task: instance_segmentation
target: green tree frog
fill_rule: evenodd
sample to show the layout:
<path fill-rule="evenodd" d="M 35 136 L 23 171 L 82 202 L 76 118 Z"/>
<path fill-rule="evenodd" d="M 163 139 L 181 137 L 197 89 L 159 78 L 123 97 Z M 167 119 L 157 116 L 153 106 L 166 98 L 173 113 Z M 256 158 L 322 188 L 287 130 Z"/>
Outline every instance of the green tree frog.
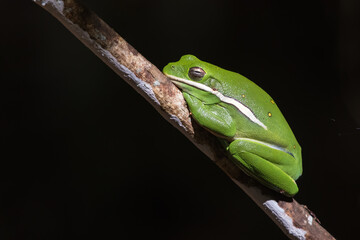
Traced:
<path fill-rule="evenodd" d="M 301 148 L 287 122 L 274 101 L 267 93 L 254 83 L 240 74 L 226 70 L 201 60 L 191 55 L 184 55 L 178 62 L 170 63 L 164 67 L 163 72 L 172 82 L 180 88 L 187 103 L 193 118 L 202 126 L 220 139 L 236 165 L 249 175 L 268 187 L 288 196 L 294 196 L 298 191 L 296 181 L 302 173 L 302 165 Z"/>

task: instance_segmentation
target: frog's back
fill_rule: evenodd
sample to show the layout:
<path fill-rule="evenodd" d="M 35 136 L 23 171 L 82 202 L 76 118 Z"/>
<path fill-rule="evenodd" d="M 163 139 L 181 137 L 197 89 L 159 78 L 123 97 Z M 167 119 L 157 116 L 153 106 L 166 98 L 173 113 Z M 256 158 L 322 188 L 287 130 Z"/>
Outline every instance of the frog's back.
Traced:
<path fill-rule="evenodd" d="M 236 118 L 238 133 L 236 137 L 252 138 L 254 135 L 258 139 L 270 143 L 274 143 L 282 145 L 285 148 L 293 148 L 297 146 L 300 148 L 293 133 L 284 117 L 272 97 L 268 94 L 256 84 L 240 74 L 225 70 L 221 77 L 225 77 L 227 79 L 222 84 L 222 92 L 227 96 L 237 100 L 243 105 L 250 110 L 257 120 L 249 118 L 246 113 L 238 114 L 239 109 L 235 107 L 233 108 L 234 112 L 232 114 L 234 118 Z"/>
<path fill-rule="evenodd" d="M 236 123 L 237 133 L 234 138 L 246 138 L 253 139 L 264 142 L 291 154 L 294 158 L 295 172 L 291 175 L 295 180 L 302 174 L 302 165 L 301 148 L 285 118 L 284 117 L 271 96 L 253 82 L 239 74 L 225 70 L 226 74 L 221 76 L 228 78 L 221 84 L 223 94 L 238 101 L 245 107 L 250 110 L 248 117 L 246 112 L 239 114 L 239 107 L 232 106 L 229 111 Z M 257 119 L 252 118 L 253 116 Z"/>

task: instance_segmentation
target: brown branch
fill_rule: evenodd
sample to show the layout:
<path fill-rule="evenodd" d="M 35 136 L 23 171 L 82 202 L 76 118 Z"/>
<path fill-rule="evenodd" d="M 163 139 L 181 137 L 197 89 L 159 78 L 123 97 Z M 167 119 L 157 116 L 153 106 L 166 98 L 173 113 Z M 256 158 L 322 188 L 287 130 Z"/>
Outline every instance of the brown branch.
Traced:
<path fill-rule="evenodd" d="M 75 0 L 32 0 L 54 16 L 83 43 L 148 101 L 162 116 L 178 129 L 192 142 L 212 160 L 240 187 L 253 199 L 256 203 L 279 227 L 290 239 L 334 239 L 314 218 L 308 209 L 291 198 L 287 198 L 257 183 L 246 175 L 229 159 L 225 157 L 224 151 L 214 136 L 196 125 L 190 119 L 188 110 L 181 93 L 155 66 L 148 61 L 94 13 Z"/>

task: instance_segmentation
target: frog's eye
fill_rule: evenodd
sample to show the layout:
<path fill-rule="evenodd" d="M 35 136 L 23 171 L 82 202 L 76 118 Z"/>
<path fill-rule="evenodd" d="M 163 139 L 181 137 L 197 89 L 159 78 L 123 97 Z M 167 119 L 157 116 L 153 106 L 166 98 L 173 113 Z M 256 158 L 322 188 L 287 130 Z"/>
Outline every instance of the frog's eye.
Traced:
<path fill-rule="evenodd" d="M 199 81 L 204 77 L 206 73 L 202 68 L 198 67 L 193 67 L 189 69 L 188 75 L 192 80 Z"/>

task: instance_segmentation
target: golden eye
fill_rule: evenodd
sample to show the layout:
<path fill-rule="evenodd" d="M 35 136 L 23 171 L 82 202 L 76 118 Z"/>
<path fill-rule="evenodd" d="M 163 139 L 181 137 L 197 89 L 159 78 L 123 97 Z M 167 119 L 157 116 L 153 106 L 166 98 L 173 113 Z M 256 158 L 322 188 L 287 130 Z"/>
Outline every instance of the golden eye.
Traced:
<path fill-rule="evenodd" d="M 198 67 L 193 67 L 189 69 L 188 75 L 192 80 L 199 81 L 204 77 L 206 73 L 202 68 Z"/>

